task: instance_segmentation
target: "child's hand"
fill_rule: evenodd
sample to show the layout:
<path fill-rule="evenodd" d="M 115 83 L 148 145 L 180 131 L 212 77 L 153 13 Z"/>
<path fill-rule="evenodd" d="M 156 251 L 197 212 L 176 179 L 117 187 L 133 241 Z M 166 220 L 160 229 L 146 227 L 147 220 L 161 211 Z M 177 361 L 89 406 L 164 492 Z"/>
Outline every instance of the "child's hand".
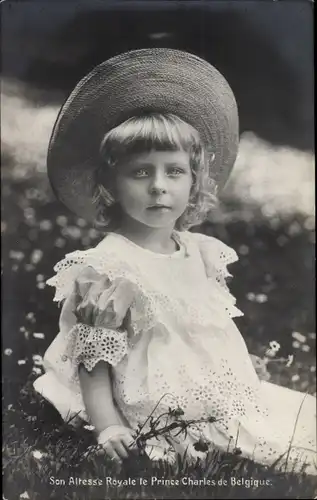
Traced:
<path fill-rule="evenodd" d="M 102 446 L 108 456 L 113 460 L 119 463 L 124 459 L 128 458 L 129 454 L 131 454 L 131 451 L 137 449 L 137 445 L 133 436 L 133 430 L 127 427 L 119 425 L 111 425 L 99 434 L 98 439 L 98 444 Z"/>

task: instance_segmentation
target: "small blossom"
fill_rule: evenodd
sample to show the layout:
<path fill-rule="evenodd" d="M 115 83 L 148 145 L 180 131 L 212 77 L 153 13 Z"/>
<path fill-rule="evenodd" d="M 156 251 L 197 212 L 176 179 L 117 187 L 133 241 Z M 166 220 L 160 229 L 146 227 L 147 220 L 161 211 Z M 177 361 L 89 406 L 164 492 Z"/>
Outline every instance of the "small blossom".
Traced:
<path fill-rule="evenodd" d="M 58 216 L 56 219 L 57 226 L 58 225 L 63 227 L 67 225 L 67 221 L 68 222 L 66 217 L 64 216 Z"/>
<path fill-rule="evenodd" d="M 34 450 L 32 454 L 35 459 L 40 460 L 43 456 L 42 452 L 38 450 Z"/>
<path fill-rule="evenodd" d="M 287 367 L 291 366 L 292 362 L 293 364 L 294 357 L 293 355 L 289 355 L 287 359 L 286 366 Z"/>
<path fill-rule="evenodd" d="M 268 298 L 266 294 L 260 294 L 256 295 L 256 299 L 255 297 L 256 302 L 260 303 L 264 303 L 267 302 Z"/>
<path fill-rule="evenodd" d="M 35 319 L 35 314 L 33 312 L 29 312 L 28 314 L 27 312 L 26 319 L 27 319 L 33 322 Z"/>
<path fill-rule="evenodd" d="M 254 301 L 256 296 L 255 295 L 253 292 L 249 292 L 247 295 L 247 299 L 251 301 Z"/>
<path fill-rule="evenodd" d="M 81 218 L 78 218 L 77 221 L 78 226 L 81 227 L 85 227 L 87 224 L 85 220 Z"/>
<path fill-rule="evenodd" d="M 36 366 L 42 366 L 43 364 L 43 360 L 42 356 L 38 355 L 33 355 L 32 357 L 33 361 Z"/>
<path fill-rule="evenodd" d="M 92 431 L 96 428 L 92 425 L 87 425 L 89 424 L 85 425 L 84 424 L 83 428 L 89 431 Z"/>
<path fill-rule="evenodd" d="M 271 341 L 269 344 L 270 348 L 276 351 L 277 353 L 280 348 L 280 344 L 276 341 Z"/>
<path fill-rule="evenodd" d="M 44 231 L 49 231 L 52 227 L 52 222 L 49 220 L 42 220 L 39 225 L 40 229 Z"/>
<path fill-rule="evenodd" d="M 303 352 L 309 352 L 310 350 L 310 346 L 306 344 L 303 344 L 301 348 Z"/>
<path fill-rule="evenodd" d="M 292 376 L 291 380 L 294 382 L 298 381 L 300 378 L 298 374 L 296 374 Z"/>
<path fill-rule="evenodd" d="M 4 350 L 4 354 L 8 356 L 11 356 L 13 352 L 11 348 L 8 348 Z"/>
<path fill-rule="evenodd" d="M 292 346 L 296 349 L 300 348 L 300 344 L 296 339 L 292 344 Z"/>
<path fill-rule="evenodd" d="M 20 359 L 22 360 L 18 360 L 17 364 L 20 365 L 25 365 L 26 364 L 26 360 L 24 359 Z"/>
<path fill-rule="evenodd" d="M 40 262 L 43 256 L 43 251 L 39 249 L 35 249 L 32 253 L 31 256 L 31 260 L 32 264 L 36 265 L 36 264 Z"/>
<path fill-rule="evenodd" d="M 267 356 L 274 357 L 276 353 L 277 353 L 280 348 L 280 344 L 276 341 L 270 341 L 269 346 L 271 348 L 267 349 L 266 354 Z"/>
<path fill-rule="evenodd" d="M 62 229 L 61 234 L 66 237 L 70 236 L 71 238 L 76 239 L 80 238 L 82 234 L 81 229 L 75 226 L 67 226 Z"/>
<path fill-rule="evenodd" d="M 24 253 L 20 251 L 11 250 L 9 253 L 9 257 L 16 260 L 20 261 L 23 260 L 24 257 Z"/>
<path fill-rule="evenodd" d="M 33 367 L 32 372 L 37 375 L 41 375 L 42 374 L 42 370 L 41 369 L 37 367 Z"/>
<path fill-rule="evenodd" d="M 40 339 L 44 339 L 45 337 L 44 333 L 40 333 L 34 332 L 33 335 L 34 338 Z"/>
<path fill-rule="evenodd" d="M 21 494 L 20 495 L 20 499 L 28 499 L 30 498 L 28 492 L 26 491 Z"/>
<path fill-rule="evenodd" d="M 301 343 L 304 343 L 306 340 L 306 336 L 305 336 L 298 332 L 292 332 L 292 337 L 296 340 Z"/>
<path fill-rule="evenodd" d="M 310 367 L 310 371 L 312 372 L 316 372 L 316 365 L 315 367 L 314 365 Z"/>

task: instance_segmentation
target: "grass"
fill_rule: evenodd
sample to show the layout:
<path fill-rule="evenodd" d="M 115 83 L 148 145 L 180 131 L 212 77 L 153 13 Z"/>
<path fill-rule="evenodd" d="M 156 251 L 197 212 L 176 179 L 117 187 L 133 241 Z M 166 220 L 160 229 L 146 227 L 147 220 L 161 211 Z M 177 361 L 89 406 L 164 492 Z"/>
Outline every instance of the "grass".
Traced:
<path fill-rule="evenodd" d="M 92 433 L 83 427 L 75 430 L 62 421 L 54 408 L 33 391 L 32 386 L 32 375 L 25 385 L 15 406 L 10 406 L 3 412 L 3 425 L 5 430 L 3 444 L 3 471 L 4 499 L 29 498 L 33 500 L 54 499 L 75 500 L 88 499 L 145 498 L 149 499 L 170 498 L 275 498 L 280 496 L 284 498 L 314 498 L 317 493 L 316 478 L 303 474 L 280 473 L 275 467 L 264 467 L 237 456 L 226 454 L 209 453 L 206 463 L 187 464 L 179 456 L 177 462 L 172 465 L 165 462 L 154 463 L 141 456 L 134 455 L 124 463 L 120 470 L 105 456 L 86 452 L 95 444 Z"/>

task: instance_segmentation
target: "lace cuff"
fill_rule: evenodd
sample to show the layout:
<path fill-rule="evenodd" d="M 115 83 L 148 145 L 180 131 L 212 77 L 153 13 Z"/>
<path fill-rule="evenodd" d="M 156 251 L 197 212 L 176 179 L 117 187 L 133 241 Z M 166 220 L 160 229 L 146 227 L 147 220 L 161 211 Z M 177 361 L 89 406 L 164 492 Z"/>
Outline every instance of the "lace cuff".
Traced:
<path fill-rule="evenodd" d="M 128 352 L 127 333 L 124 331 L 108 329 L 109 328 L 93 327 L 83 324 L 78 324 L 74 327 L 76 336 L 73 354 L 73 360 L 76 365 L 83 363 L 85 367 L 88 371 L 91 371 L 99 361 L 105 361 L 114 366 L 118 364 Z"/>

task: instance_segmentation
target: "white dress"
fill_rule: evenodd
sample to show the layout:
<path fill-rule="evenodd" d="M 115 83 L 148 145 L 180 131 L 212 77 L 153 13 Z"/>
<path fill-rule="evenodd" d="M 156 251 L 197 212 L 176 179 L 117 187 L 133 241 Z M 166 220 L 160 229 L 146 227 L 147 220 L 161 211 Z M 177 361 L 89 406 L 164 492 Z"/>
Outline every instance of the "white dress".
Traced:
<path fill-rule="evenodd" d="M 110 232 L 94 249 L 73 252 L 55 266 L 56 275 L 47 282 L 56 288 L 55 301 L 64 301 L 60 319 L 60 331 L 46 352 L 44 358 L 45 373 L 34 382 L 35 389 L 54 405 L 65 420 L 75 415 L 89 422 L 82 400 L 77 371 L 78 364 L 82 362 L 90 371 L 100 359 L 112 364 L 113 394 L 123 423 L 135 429 L 146 420 L 160 399 L 165 394 L 152 416 L 179 406 L 184 412 L 183 419 L 197 419 L 210 416 L 217 418 L 216 422 L 204 423 L 190 429 L 186 438 L 180 436 L 171 444 L 174 451 L 167 456 L 172 461 L 176 451 L 195 458 L 202 455 L 193 445 L 201 437 L 209 442 L 211 447 L 224 451 L 239 448 L 244 456 L 268 466 L 282 456 L 279 465 L 297 471 L 306 463 L 306 473 L 316 474 L 316 397 L 259 380 L 242 337 L 232 318 L 242 315 L 235 305 L 235 301 L 226 284 L 227 265 L 237 260 L 235 251 L 215 238 L 185 231 L 176 233 L 181 249 L 170 255 L 160 254 L 140 247 L 122 236 Z M 104 305 L 108 318 L 101 329 L 77 324 L 73 313 L 74 301 L 74 280 L 78 279 L 83 294 L 93 282 L 96 287 L 105 276 L 107 294 Z M 146 450 L 153 459 L 161 458 L 168 447 L 164 439 L 148 441 Z"/>

